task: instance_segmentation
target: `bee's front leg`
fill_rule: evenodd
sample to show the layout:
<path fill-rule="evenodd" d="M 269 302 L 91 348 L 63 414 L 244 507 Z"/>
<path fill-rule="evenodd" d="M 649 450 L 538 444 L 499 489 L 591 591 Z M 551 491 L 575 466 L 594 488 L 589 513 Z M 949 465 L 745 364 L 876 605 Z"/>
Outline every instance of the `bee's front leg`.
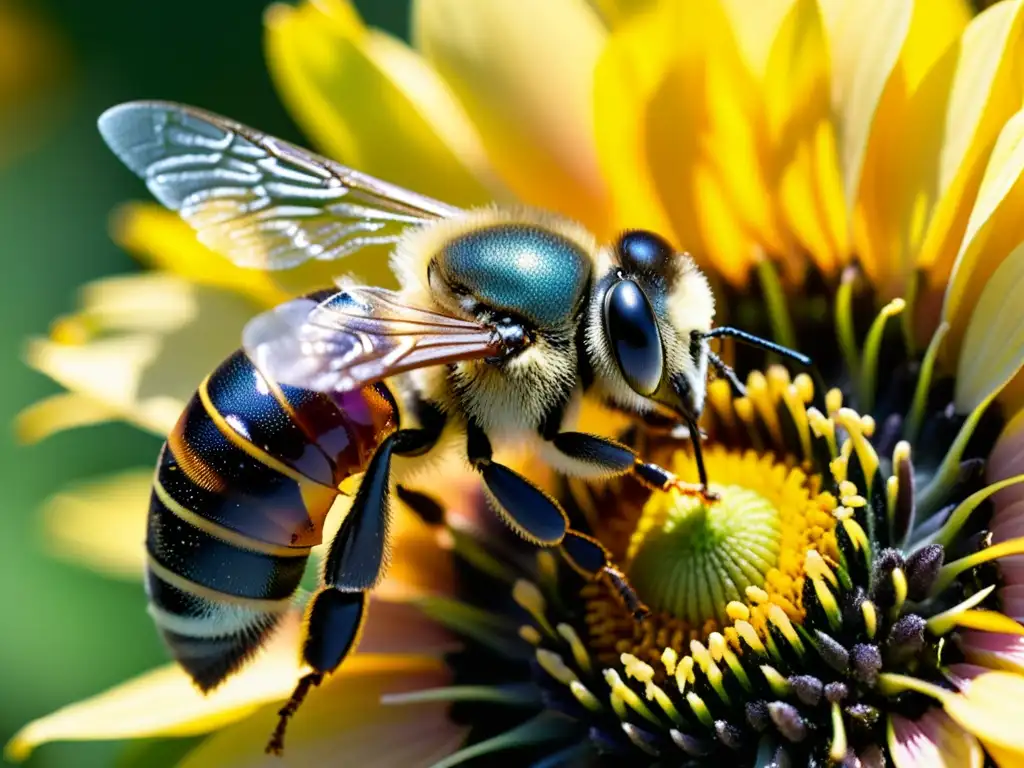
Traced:
<path fill-rule="evenodd" d="M 577 475 L 597 477 L 630 474 L 650 489 L 664 491 L 673 489 L 688 495 L 698 495 L 710 503 L 718 500 L 718 496 L 709 489 L 705 467 L 698 437 L 692 441 L 700 480 L 697 484 L 685 482 L 672 472 L 656 464 L 645 462 L 630 448 L 616 441 L 593 434 L 578 432 L 559 432 L 546 439 L 558 452 L 571 461 Z M 691 426 L 691 435 L 699 435 L 696 426 Z"/>

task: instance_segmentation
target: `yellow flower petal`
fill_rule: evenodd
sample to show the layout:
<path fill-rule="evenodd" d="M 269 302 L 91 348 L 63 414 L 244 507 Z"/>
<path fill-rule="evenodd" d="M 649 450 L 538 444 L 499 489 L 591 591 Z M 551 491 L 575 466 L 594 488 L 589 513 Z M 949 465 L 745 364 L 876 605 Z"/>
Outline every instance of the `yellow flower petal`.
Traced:
<path fill-rule="evenodd" d="M 865 0 L 861 2 L 843 3 L 834 23 L 829 29 L 831 38 L 833 102 L 836 111 L 837 129 L 840 140 L 840 161 L 848 210 L 852 211 L 860 186 L 864 160 L 879 104 L 909 30 L 913 7 L 911 0 Z"/>
<path fill-rule="evenodd" d="M 632 17 L 650 8 L 657 0 L 591 0 L 590 4 L 595 8 L 609 29 L 614 29 L 628 21 Z"/>
<path fill-rule="evenodd" d="M 70 487 L 49 498 L 42 509 L 47 545 L 56 555 L 108 575 L 135 580 L 141 580 L 145 563 L 146 518 L 153 475 L 152 468 L 129 471 Z"/>
<path fill-rule="evenodd" d="M 1002 168 L 1010 156 L 1001 153 L 1000 164 L 994 164 L 996 152 L 1012 152 L 1013 135 L 999 137 L 1002 147 L 991 149 L 1005 123 L 1022 106 L 1015 71 L 1024 34 L 1024 6 L 1017 0 L 995 5 L 970 22 L 957 46 L 939 61 L 935 70 L 923 83 L 907 121 L 911 126 L 944 125 L 937 153 L 927 141 L 917 146 L 929 164 L 914 175 L 922 186 L 916 193 L 926 208 L 928 224 L 918 247 L 917 264 L 928 269 L 932 286 L 944 285 L 954 260 L 963 263 L 965 251 L 978 235 L 980 225 L 992 215 L 1006 189 L 996 179 L 1005 182 L 1009 168 Z M 990 151 L 994 155 L 984 170 Z"/>
<path fill-rule="evenodd" d="M 1020 297 L 1024 289 L 1024 243 L 1020 243 L 989 276 L 967 325 L 960 351 L 954 403 L 960 412 L 967 413 L 1010 381 L 1024 365 L 1024 323 L 1021 324 Z"/>
<path fill-rule="evenodd" d="M 943 698 L 944 710 L 961 726 L 982 740 L 986 745 L 991 744 L 1007 752 L 1003 753 L 1015 759 L 1014 765 L 1019 765 L 1024 759 L 1024 732 L 1021 728 L 1018 707 L 1007 706 L 1007 702 L 1018 702 L 1024 699 L 1024 676 L 1006 672 L 992 672 L 975 677 L 961 695 L 951 694 Z"/>
<path fill-rule="evenodd" d="M 112 220 L 112 234 L 116 242 L 137 257 L 145 266 L 177 275 L 191 282 L 240 293 L 265 306 L 273 306 L 286 300 L 291 294 L 273 281 L 271 273 L 236 266 L 225 257 L 215 253 L 198 242 L 194 231 L 177 214 L 153 203 L 130 203 L 118 208 Z"/>
<path fill-rule="evenodd" d="M 787 251 L 778 230 L 776 213 L 763 176 L 763 137 L 759 133 L 759 95 L 740 53 L 730 21 L 719 1 L 682 0 L 660 5 L 616 32 L 600 65 L 596 96 L 598 142 L 614 201 L 615 222 L 619 226 L 647 226 L 665 231 L 661 222 L 668 218 L 677 243 L 691 252 L 704 266 L 713 266 L 734 282 L 741 282 L 760 253 L 754 246 L 754 233 L 765 248 L 781 255 Z M 646 166 L 650 177 L 636 172 Z"/>
<path fill-rule="evenodd" d="M 1024 626 L 1010 617 L 996 611 L 980 610 L 970 610 L 962 613 L 955 617 L 955 623 L 959 626 L 991 632 L 1024 635 Z"/>
<path fill-rule="evenodd" d="M 595 139 L 599 158 L 612 200 L 611 220 L 602 231 L 606 234 L 631 227 L 642 228 L 667 234 L 673 232 L 653 180 L 646 147 L 650 123 L 648 108 L 674 56 L 674 48 L 669 41 L 660 12 L 649 11 L 636 16 L 613 31 L 597 63 L 595 73 Z M 692 249 L 698 248 L 691 231 L 686 232 L 686 239 L 677 237 L 677 245 Z"/>
<path fill-rule="evenodd" d="M 904 295 L 913 272 L 913 265 L 935 201 L 948 184 L 942 164 L 944 141 L 948 140 L 946 163 L 961 149 L 961 136 L 974 131 L 976 115 L 956 109 L 948 112 L 950 84 L 956 64 L 955 50 L 950 50 L 966 25 L 968 14 L 963 0 L 915 0 L 900 53 L 879 100 L 863 158 L 855 211 L 856 250 L 868 274 L 887 296 Z"/>
<path fill-rule="evenodd" d="M 386 694 L 443 686 L 449 682 L 449 674 L 441 661 L 425 657 L 385 656 L 356 656 L 323 686 L 313 689 L 289 726 L 282 757 L 264 755 L 265 744 L 277 721 L 276 706 L 267 706 L 254 715 L 211 736 L 185 758 L 180 768 L 245 768 L 291 766 L 345 765 L 384 768 L 428 766 L 455 751 L 465 738 L 466 728 L 453 723 L 447 716 L 447 702 L 386 705 L 379 700 Z"/>
<path fill-rule="evenodd" d="M 514 3 L 478 2 L 474 0 L 430 0 L 414 3 L 412 14 L 413 36 L 417 46 L 450 85 L 479 131 L 492 163 L 512 191 L 527 203 L 567 214 L 600 231 L 606 226 L 607 192 L 598 166 L 593 125 L 594 70 L 607 33 L 595 11 L 583 0 L 524 0 Z"/>
<path fill-rule="evenodd" d="M 95 696 L 65 707 L 22 728 L 5 747 L 5 757 L 17 761 L 25 760 L 33 749 L 46 742 L 65 740 L 103 740 L 151 736 L 182 736 L 208 732 L 245 717 L 265 702 L 282 700 L 290 694 L 301 672 L 296 651 L 301 620 L 297 610 L 291 614 L 254 662 L 209 695 L 200 693 L 181 669 L 174 665 L 157 668 Z M 355 673 L 375 665 L 374 656 L 361 657 L 357 655 L 346 664 L 344 670 Z"/>
<path fill-rule="evenodd" d="M 117 410 L 101 402 L 77 393 L 61 393 L 41 400 L 27 407 L 16 417 L 15 430 L 18 441 L 25 443 L 35 443 L 59 432 L 75 428 L 103 423 L 117 418 L 119 414 Z"/>
<path fill-rule="evenodd" d="M 763 88 L 768 136 L 773 152 L 770 166 L 771 184 L 779 189 L 779 205 L 786 224 L 819 267 L 827 273 L 846 261 L 850 247 L 847 218 L 838 168 L 835 133 L 831 117 L 828 48 L 818 3 L 813 0 L 797 0 L 783 20 L 768 57 Z"/>
<path fill-rule="evenodd" d="M 774 46 L 784 20 L 791 15 L 793 7 L 798 4 L 798 0 L 762 0 L 752 3 L 748 0 L 723 0 L 722 4 L 728 16 L 735 33 L 740 52 L 746 65 L 757 78 L 763 77 L 769 60 L 771 50 Z"/>
<path fill-rule="evenodd" d="M 102 280 L 90 286 L 85 295 L 86 306 L 77 318 L 91 331 L 119 331 L 123 333 L 78 344 L 68 344 L 46 339 L 31 339 L 26 354 L 27 363 L 69 389 L 111 409 L 122 419 L 159 434 L 166 434 L 174 424 L 199 382 L 239 345 L 242 327 L 257 308 L 240 296 L 199 286 L 169 275 L 152 274 Z"/>
<path fill-rule="evenodd" d="M 474 174 L 480 164 L 479 140 L 447 88 L 417 54 L 397 41 L 367 30 L 348 0 L 323 0 L 293 6 L 272 5 L 265 17 L 267 64 L 286 105 L 308 134 L 325 153 L 360 170 L 457 205 L 472 205 L 488 201 L 491 196 Z M 366 275 L 379 281 L 386 273 L 386 265 L 377 258 L 380 274 Z"/>

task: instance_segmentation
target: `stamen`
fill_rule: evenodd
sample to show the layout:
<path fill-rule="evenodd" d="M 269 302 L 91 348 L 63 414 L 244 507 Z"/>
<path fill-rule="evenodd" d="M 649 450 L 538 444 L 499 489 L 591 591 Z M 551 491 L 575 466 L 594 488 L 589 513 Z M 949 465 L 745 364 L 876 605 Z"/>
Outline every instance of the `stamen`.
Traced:
<path fill-rule="evenodd" d="M 623 702 L 640 715 L 654 724 L 660 726 L 661 722 L 657 718 L 640 698 L 621 678 L 616 670 L 610 669 L 605 669 L 603 675 L 613 694 L 621 698 Z"/>
<path fill-rule="evenodd" d="M 848 750 L 846 734 L 841 711 L 838 702 L 832 702 L 831 707 L 831 717 L 833 733 L 833 738 L 830 746 L 829 755 L 830 759 L 834 762 L 839 762 L 845 758 Z"/>
<path fill-rule="evenodd" d="M 538 646 L 542 640 L 540 633 L 533 625 L 524 625 L 519 627 L 518 633 L 521 638 L 531 645 Z"/>
<path fill-rule="evenodd" d="M 556 637 L 555 632 L 545 615 L 546 609 L 546 602 L 539 588 L 532 582 L 522 579 L 518 579 L 513 586 L 513 598 L 515 602 L 525 609 L 543 630 L 552 638 Z"/>
<path fill-rule="evenodd" d="M 862 365 L 859 382 L 860 404 L 861 410 L 868 412 L 873 409 L 876 386 L 877 369 L 883 334 L 887 321 L 902 312 L 906 306 L 905 300 L 901 298 L 895 298 L 883 307 L 870 327 L 865 340 Z"/>
<path fill-rule="evenodd" d="M 773 667 L 769 665 L 761 665 L 760 668 L 764 676 L 766 681 L 774 694 L 780 698 L 785 698 L 789 696 L 791 692 L 791 687 L 788 681 Z"/>
<path fill-rule="evenodd" d="M 589 710 L 595 712 L 599 712 L 603 709 L 602 705 L 596 696 L 579 681 L 577 680 L 570 683 L 569 687 L 576 699 L 585 707 Z"/>
<path fill-rule="evenodd" d="M 861 605 L 861 612 L 864 620 L 865 630 L 868 639 L 874 639 L 877 632 L 877 610 L 874 604 L 869 600 L 865 600 Z"/>
<path fill-rule="evenodd" d="M 866 491 L 868 496 L 872 493 L 872 483 L 879 466 L 879 459 L 871 443 L 866 439 L 860 415 L 851 409 L 843 408 L 837 412 L 836 420 L 847 431 L 862 468 L 867 485 Z"/>
<path fill-rule="evenodd" d="M 988 547 L 970 555 L 951 562 L 942 567 L 932 589 L 932 596 L 943 591 L 962 573 L 986 562 L 996 559 L 1012 555 L 1024 554 L 1024 538 L 1014 538 Z"/>
<path fill-rule="evenodd" d="M 573 627 L 565 623 L 559 623 L 556 628 L 558 632 L 569 645 L 576 663 L 583 671 L 588 673 L 592 671 L 592 665 L 590 657 L 586 647 Z"/>
<path fill-rule="evenodd" d="M 893 569 L 890 575 L 893 584 L 894 596 L 894 602 L 889 614 L 892 621 L 896 620 L 900 615 L 907 595 L 908 587 L 906 577 L 902 568 L 897 567 Z"/>
<path fill-rule="evenodd" d="M 674 647 L 665 647 L 661 656 L 661 660 L 669 676 L 674 676 L 678 659 L 678 654 Z"/>
<path fill-rule="evenodd" d="M 561 656 L 554 652 L 543 648 L 538 648 L 535 653 L 536 658 L 540 666 L 552 677 L 559 682 L 567 686 L 579 679 L 574 671 L 566 665 Z"/>
<path fill-rule="evenodd" d="M 694 692 L 690 692 L 686 694 L 686 698 L 694 715 L 708 728 L 714 728 L 714 720 L 702 698 Z"/>

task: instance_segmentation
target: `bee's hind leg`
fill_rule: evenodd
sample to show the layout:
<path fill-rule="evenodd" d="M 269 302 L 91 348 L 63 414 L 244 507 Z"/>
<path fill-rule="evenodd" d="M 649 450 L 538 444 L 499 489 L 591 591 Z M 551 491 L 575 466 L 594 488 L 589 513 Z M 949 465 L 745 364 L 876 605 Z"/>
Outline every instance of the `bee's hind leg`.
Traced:
<path fill-rule="evenodd" d="M 441 419 L 420 429 L 401 429 L 388 436 L 378 447 L 368 465 L 344 522 L 331 543 L 323 569 L 323 585 L 307 604 L 302 654 L 303 661 L 312 671 L 300 679 L 290 699 L 279 711 L 279 721 L 266 749 L 267 753 L 278 754 L 282 753 L 287 725 L 312 687 L 320 684 L 357 647 L 366 618 L 369 592 L 380 581 L 387 560 L 388 530 L 390 525 L 391 461 L 393 455 L 416 455 L 428 451 L 439 439 L 444 423 Z"/>

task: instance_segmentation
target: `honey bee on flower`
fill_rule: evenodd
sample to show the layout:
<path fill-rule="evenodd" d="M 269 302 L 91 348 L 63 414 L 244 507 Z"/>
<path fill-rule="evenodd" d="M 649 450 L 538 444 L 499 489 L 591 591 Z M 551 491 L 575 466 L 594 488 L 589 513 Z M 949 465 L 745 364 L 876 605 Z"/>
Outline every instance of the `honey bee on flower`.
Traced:
<path fill-rule="evenodd" d="M 1023 103 L 1014 62 L 1021 52 L 1021 3 L 1002 1 L 976 16 L 961 2 L 600 2 L 562 0 L 508 4 L 432 0 L 414 4 L 412 48 L 370 28 L 342 1 L 274 7 L 267 13 L 267 58 L 286 102 L 323 152 L 375 176 L 459 206 L 520 202 L 577 220 L 606 243 L 625 230 L 649 229 L 691 252 L 716 293 L 716 317 L 812 356 L 824 381 L 789 373 L 754 351 L 726 349 L 743 378 L 743 393 L 722 379 L 708 385 L 700 446 L 714 502 L 621 479 L 599 486 L 551 482 L 529 457 L 508 462 L 564 507 L 570 524 L 600 544 L 652 612 L 638 624 L 608 583 L 588 581 L 549 553 L 537 554 L 493 525 L 462 467 L 439 468 L 432 490 L 443 511 L 428 522 L 396 511 L 394 569 L 373 595 L 360 650 L 310 697 L 294 719 L 283 761 L 296 766 L 337 754 L 364 764 L 453 765 L 503 756 L 522 764 L 950 764 L 1017 763 L 1024 749 L 1011 706 L 1022 692 L 1018 590 L 1021 368 L 1024 345 L 1014 297 L 1024 274 L 1023 236 L 1014 207 L 1023 167 L 1017 148 Z M 95 285 L 84 308 L 30 348 L 30 362 L 73 390 L 78 422 L 120 417 L 166 435 L 196 379 L 156 396 L 136 383 L 197 314 L 168 313 L 165 324 L 142 328 L 145 350 L 109 309 L 143 293 L 178 309 L 217 299 L 236 331 L 255 314 L 323 283 L 246 274 L 197 247 L 164 215 L 138 206 L 119 220 L 119 237 L 166 273 Z M 264 738 L 299 677 L 296 608 L 261 657 L 208 698 L 200 697 L 179 673 L 162 670 L 31 724 L 8 747 L 15 756 L 49 739 L 209 732 L 184 765 L 246 765 L 260 762 Z M 580 429 L 609 432 L 686 484 L 702 481 L 693 446 L 634 429 L 611 413 L 587 411 Z M 20 422 L 27 435 L 42 436 L 70 422 L 66 399 L 39 403 Z M 111 493 L 112 484 L 78 490 L 79 503 Z M 111 718 L 136 702 L 146 718 Z M 112 375 L 127 383 L 110 395 Z"/>

